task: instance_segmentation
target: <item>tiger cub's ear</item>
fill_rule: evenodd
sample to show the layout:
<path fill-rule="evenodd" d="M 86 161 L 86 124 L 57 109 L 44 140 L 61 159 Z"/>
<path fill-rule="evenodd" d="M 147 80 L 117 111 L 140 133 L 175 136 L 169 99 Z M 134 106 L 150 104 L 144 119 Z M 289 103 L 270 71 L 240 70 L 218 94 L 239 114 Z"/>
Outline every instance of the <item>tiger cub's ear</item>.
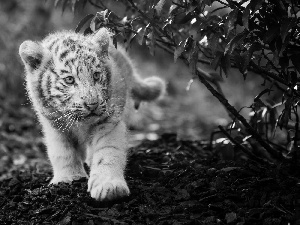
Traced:
<path fill-rule="evenodd" d="M 97 48 L 99 49 L 99 55 L 103 57 L 107 57 L 108 55 L 108 50 L 110 39 L 112 35 L 106 28 L 100 28 L 92 37 L 92 41 L 97 44 Z"/>
<path fill-rule="evenodd" d="M 42 46 L 32 41 L 25 41 L 20 45 L 19 50 L 19 55 L 20 55 L 22 60 L 26 67 L 27 68 L 31 70 L 35 70 L 39 68 L 41 66 L 44 56 L 44 51 Z"/>

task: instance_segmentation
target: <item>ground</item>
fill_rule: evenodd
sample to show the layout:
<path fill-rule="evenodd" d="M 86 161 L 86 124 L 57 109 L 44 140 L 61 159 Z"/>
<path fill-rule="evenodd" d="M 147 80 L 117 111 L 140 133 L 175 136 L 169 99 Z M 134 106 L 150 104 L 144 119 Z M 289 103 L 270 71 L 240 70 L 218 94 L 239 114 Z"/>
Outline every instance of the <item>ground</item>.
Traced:
<path fill-rule="evenodd" d="M 181 141 L 177 139 L 175 134 L 162 134 L 159 139 L 154 141 L 146 140 L 140 144 L 130 149 L 130 153 L 126 176 L 131 192 L 129 197 L 112 202 L 98 202 L 93 200 L 87 192 L 87 180 L 81 180 L 68 184 L 60 184 L 56 186 L 48 186 L 51 176 L 51 168 L 45 158 L 45 148 L 42 142 L 40 128 L 37 124 L 36 118 L 29 106 L 10 103 L 3 101 L 0 105 L 0 198 L 0 224 L 73 224 L 185 224 L 264 224 L 268 225 L 279 224 L 300 224 L 300 169 L 292 165 L 283 164 L 274 166 L 266 164 L 260 164 L 243 157 L 233 161 L 226 161 L 221 158 L 219 153 L 209 148 L 208 141 Z"/>

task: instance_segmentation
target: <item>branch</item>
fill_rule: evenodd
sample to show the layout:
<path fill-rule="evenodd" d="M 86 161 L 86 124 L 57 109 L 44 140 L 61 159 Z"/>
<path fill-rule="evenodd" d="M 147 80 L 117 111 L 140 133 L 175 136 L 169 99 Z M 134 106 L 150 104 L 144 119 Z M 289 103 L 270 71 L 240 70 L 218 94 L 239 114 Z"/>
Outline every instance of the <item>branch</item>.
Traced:
<path fill-rule="evenodd" d="M 265 74 L 278 82 L 279 82 L 287 86 L 289 86 L 288 83 L 284 82 L 286 81 L 284 80 L 276 75 L 276 74 L 266 70 L 257 65 L 252 61 L 250 61 L 250 66 L 254 69 L 253 71 L 257 73 L 261 73 Z"/>
<path fill-rule="evenodd" d="M 229 103 L 227 99 L 213 88 L 210 84 L 204 77 L 205 74 L 201 74 L 197 69 L 196 74 L 200 82 L 204 84 L 209 91 L 217 98 L 224 107 L 242 123 L 250 135 L 251 134 L 254 138 L 254 139 L 272 155 L 277 158 L 281 158 L 282 156 L 276 151 L 267 143 L 264 141 L 260 134 L 258 134 L 252 126 L 248 123 L 244 117 L 240 115 L 236 109 L 231 105 Z"/>
<path fill-rule="evenodd" d="M 236 140 L 232 138 L 228 132 L 221 126 L 219 125 L 218 127 L 230 141 L 240 149 L 251 158 L 256 161 L 260 163 L 265 163 L 273 165 L 269 162 L 263 159 L 258 157 L 255 155 L 245 147 L 237 142 Z"/>

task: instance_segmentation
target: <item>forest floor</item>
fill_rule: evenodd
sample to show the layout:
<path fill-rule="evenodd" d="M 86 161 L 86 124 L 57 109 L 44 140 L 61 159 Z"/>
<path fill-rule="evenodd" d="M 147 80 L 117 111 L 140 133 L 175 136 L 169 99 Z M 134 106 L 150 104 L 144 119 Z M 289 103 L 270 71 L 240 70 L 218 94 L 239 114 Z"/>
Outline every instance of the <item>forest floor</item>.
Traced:
<path fill-rule="evenodd" d="M 42 142 L 40 128 L 37 124 L 36 118 L 29 106 L 8 104 L 0 104 L 0 224 L 70 224 L 74 225 L 113 224 L 230 224 L 262 224 L 266 225 L 287 224 L 300 224 L 300 169 L 292 165 L 283 164 L 272 166 L 265 164 L 259 164 L 244 157 L 234 161 L 224 161 L 217 152 L 209 148 L 208 142 L 202 141 L 181 141 L 177 139 L 175 134 L 163 134 L 155 141 L 145 140 L 140 144 L 131 148 L 126 174 L 131 193 L 129 197 L 112 202 L 98 202 L 93 200 L 87 192 L 87 180 L 77 180 L 71 184 L 48 185 L 51 178 L 51 168 L 45 157 L 45 148 Z"/>

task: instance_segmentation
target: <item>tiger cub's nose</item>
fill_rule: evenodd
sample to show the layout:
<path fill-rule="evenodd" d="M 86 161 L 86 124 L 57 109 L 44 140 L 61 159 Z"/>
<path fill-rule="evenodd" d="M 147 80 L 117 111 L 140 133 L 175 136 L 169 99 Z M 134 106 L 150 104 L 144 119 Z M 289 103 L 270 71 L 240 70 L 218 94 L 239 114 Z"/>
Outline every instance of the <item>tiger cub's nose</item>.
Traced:
<path fill-rule="evenodd" d="M 94 102 L 96 103 L 84 103 L 84 105 L 88 110 L 92 112 L 93 111 L 98 107 L 98 102 Z"/>

